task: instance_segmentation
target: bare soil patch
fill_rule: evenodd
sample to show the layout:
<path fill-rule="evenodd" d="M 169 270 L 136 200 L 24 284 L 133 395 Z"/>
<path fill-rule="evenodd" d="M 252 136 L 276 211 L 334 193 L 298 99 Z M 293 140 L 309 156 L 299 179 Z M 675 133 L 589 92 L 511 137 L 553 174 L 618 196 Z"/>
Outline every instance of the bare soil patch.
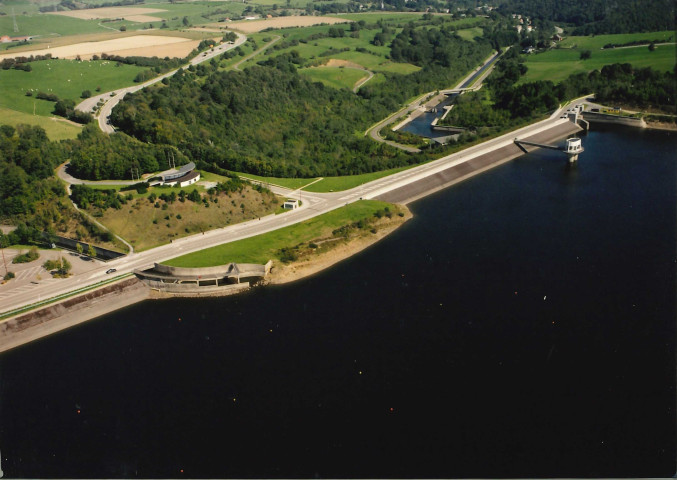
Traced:
<path fill-rule="evenodd" d="M 163 21 L 163 19 L 159 17 L 155 17 L 147 15 L 132 15 L 130 16 L 125 16 L 124 19 L 126 20 L 140 23 L 159 22 Z"/>
<path fill-rule="evenodd" d="M 327 67 L 333 67 L 337 68 L 342 67 L 354 68 L 362 70 L 367 70 L 364 66 L 350 61 L 339 59 L 331 59 L 324 65 Z"/>
<path fill-rule="evenodd" d="M 162 9 L 148 8 L 114 7 L 105 7 L 103 8 L 85 9 L 81 10 L 57 12 L 47 12 L 52 15 L 58 15 L 87 20 L 95 19 L 124 18 L 130 20 L 132 16 L 141 16 L 153 13 L 163 12 L 167 11 Z M 157 17 L 149 17 L 153 19 Z"/>
<path fill-rule="evenodd" d="M 188 38 L 153 35 L 137 35 L 96 42 L 86 42 L 57 47 L 11 53 L 11 54 L 0 55 L 0 60 L 7 58 L 13 58 L 17 56 L 42 55 L 50 54 L 56 58 L 75 58 L 79 56 L 84 59 L 91 58 L 92 55 L 111 54 L 119 54 L 118 52 L 132 49 L 143 51 L 145 56 L 168 56 L 165 54 L 156 52 L 167 52 L 167 45 L 172 45 L 170 56 L 178 56 L 186 48 L 188 54 L 198 43 Z M 183 49 L 181 43 L 190 43 Z"/>
<path fill-rule="evenodd" d="M 244 21 L 230 23 L 228 27 L 246 33 L 252 33 L 259 32 L 268 28 L 277 28 L 300 27 L 323 24 L 331 24 L 344 23 L 348 22 L 347 20 L 333 17 L 311 16 L 288 16 L 286 17 L 279 17 L 268 19 Z"/>

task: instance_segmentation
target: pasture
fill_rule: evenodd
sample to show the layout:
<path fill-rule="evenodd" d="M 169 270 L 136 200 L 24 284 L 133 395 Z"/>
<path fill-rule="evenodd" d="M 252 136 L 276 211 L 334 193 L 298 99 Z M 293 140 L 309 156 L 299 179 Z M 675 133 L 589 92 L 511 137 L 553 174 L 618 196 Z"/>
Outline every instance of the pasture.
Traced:
<path fill-rule="evenodd" d="M 550 80 L 557 84 L 572 74 L 600 69 L 605 65 L 617 63 L 629 63 L 638 68 L 650 67 L 662 71 L 671 71 L 675 65 L 676 53 L 675 44 L 657 46 L 656 50 L 650 53 L 647 46 L 598 50 L 592 50 L 590 59 L 580 60 L 581 49 L 567 49 L 563 48 L 552 50 L 539 54 L 531 55 L 526 58 L 527 73 L 521 78 L 520 83 L 544 80 Z"/>
<path fill-rule="evenodd" d="M 244 64 L 241 68 L 246 68 L 267 57 L 272 57 L 292 51 L 297 51 L 300 56 L 321 65 L 325 64 L 332 59 L 344 60 L 361 66 L 375 72 L 386 72 L 408 74 L 419 70 L 419 67 L 410 64 L 393 62 L 385 57 L 390 54 L 388 46 L 376 46 L 371 43 L 380 29 L 361 29 L 359 38 L 354 38 L 350 36 L 347 25 L 337 25 L 332 28 L 340 28 L 346 31 L 345 37 L 308 39 L 313 35 L 327 32 L 330 26 L 322 26 L 288 29 L 278 32 L 287 36 L 279 43 L 296 41 L 300 43 L 281 49 L 269 49 L 263 55 L 255 57 Z M 361 51 L 355 51 L 358 47 Z M 274 31 L 269 34 L 278 33 Z"/>
<path fill-rule="evenodd" d="M 326 86 L 334 88 L 343 88 L 351 90 L 359 80 L 368 76 L 367 72 L 363 70 L 347 67 L 314 67 L 299 70 L 299 73 L 314 82 L 320 82 Z"/>
<path fill-rule="evenodd" d="M 71 99 L 77 102 L 84 90 L 90 90 L 94 96 L 98 87 L 103 92 L 134 84 L 133 78 L 145 68 L 129 65 L 124 65 L 106 61 L 43 60 L 31 63 L 32 71 L 28 72 L 17 70 L 0 70 L 0 81 L 3 93 L 0 97 L 0 106 L 13 110 L 25 113 L 46 116 L 51 116 L 54 106 L 53 102 L 36 99 L 35 95 L 40 91 L 56 95 L 62 99 Z M 26 96 L 27 91 L 31 92 L 33 96 Z"/>
<path fill-rule="evenodd" d="M 81 132 L 82 127 L 59 117 L 49 117 L 34 115 L 6 108 L 0 107 L 0 124 L 15 126 L 21 124 L 36 125 L 44 129 L 50 140 L 57 141 L 67 139 L 74 139 Z"/>
<path fill-rule="evenodd" d="M 675 42 L 675 32 L 671 31 L 659 31 L 657 32 L 622 34 L 616 34 L 589 36 L 573 36 L 565 38 L 560 45 L 561 48 L 572 48 L 596 50 L 600 49 L 608 44 L 615 44 L 620 45 L 632 42 L 641 41 L 652 42 L 650 41 L 669 42 Z"/>

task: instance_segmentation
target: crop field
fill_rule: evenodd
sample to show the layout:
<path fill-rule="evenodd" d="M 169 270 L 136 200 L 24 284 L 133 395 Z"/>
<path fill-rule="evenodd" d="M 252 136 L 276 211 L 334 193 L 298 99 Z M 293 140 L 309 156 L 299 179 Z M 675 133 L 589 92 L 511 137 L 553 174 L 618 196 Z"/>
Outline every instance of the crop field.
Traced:
<path fill-rule="evenodd" d="M 323 24 L 328 24 L 345 23 L 346 20 L 334 17 L 308 16 L 288 16 L 284 17 L 279 17 L 268 19 L 233 22 L 229 24 L 229 28 L 235 29 L 244 33 L 255 33 L 269 28 L 278 29 L 294 27 L 301 27 L 318 25 Z"/>
<path fill-rule="evenodd" d="M 278 250 L 285 247 L 290 247 L 325 236 L 330 236 L 333 230 L 342 226 L 373 216 L 376 211 L 393 205 L 378 200 L 359 201 L 306 221 L 265 234 L 217 246 L 179 257 L 163 263 L 179 267 L 203 267 L 219 265 L 234 261 L 244 263 L 264 263 L 269 259 L 277 257 Z"/>
<path fill-rule="evenodd" d="M 353 68 L 338 67 L 314 67 L 300 70 L 299 73 L 305 76 L 310 80 L 314 82 L 320 82 L 329 87 L 336 88 L 343 88 L 352 90 L 355 84 L 361 79 L 367 77 L 367 72 Z"/>
<path fill-rule="evenodd" d="M 0 55 L 0 60 L 20 56 L 51 54 L 54 58 L 71 59 L 79 56 L 85 60 L 95 54 L 100 55 L 104 53 L 110 54 L 131 55 L 135 53 L 142 56 L 171 56 L 183 58 L 195 48 L 199 42 L 186 38 L 171 36 L 149 35 L 136 35 L 95 42 L 85 42 L 51 48 L 46 48 L 34 50 L 8 53 Z M 172 45 L 168 50 L 167 45 Z M 130 53 L 130 48 L 135 51 Z M 120 54 L 121 50 L 126 53 Z"/>
<path fill-rule="evenodd" d="M 134 85 L 133 78 L 145 68 L 129 65 L 122 65 L 114 62 L 102 61 L 43 60 L 31 63 L 32 71 L 28 72 L 17 70 L 0 70 L 0 85 L 2 85 L 2 95 L 0 95 L 0 106 L 33 115 L 34 110 L 37 115 L 50 116 L 55 104 L 49 101 L 36 99 L 35 96 L 39 91 L 56 94 L 59 98 L 78 100 L 83 90 L 90 90 L 93 95 L 98 87 L 104 92 L 125 86 Z M 34 96 L 26 96 L 26 91 L 30 91 Z"/>
<path fill-rule="evenodd" d="M 34 115 L 6 108 L 0 107 L 0 124 L 15 126 L 19 124 L 36 125 L 44 129 L 51 141 L 56 141 L 76 138 L 81 131 L 82 127 L 59 117 L 49 117 Z"/>
<path fill-rule="evenodd" d="M 649 67 L 663 71 L 669 71 L 674 68 L 676 56 L 675 44 L 657 46 L 655 51 L 649 52 L 647 46 L 598 50 L 592 50 L 590 59 L 580 60 L 581 49 L 557 49 L 527 57 L 526 65 L 528 69 L 527 73 L 521 78 L 520 83 L 543 80 L 550 80 L 557 83 L 574 73 L 586 72 L 601 68 L 605 65 L 617 63 L 629 63 L 638 68 Z"/>
<path fill-rule="evenodd" d="M 103 9 L 114 11 L 118 8 L 124 13 L 111 18 L 125 17 L 129 20 L 114 22 L 103 21 L 104 17 L 91 19 L 75 18 L 89 15 L 85 12 L 92 12 L 96 10 L 78 10 L 70 12 L 48 13 L 40 13 L 38 7 L 46 4 L 42 3 L 14 2 L 0 2 L 0 12 L 7 14 L 0 16 L 0 32 L 13 32 L 12 8 L 14 8 L 19 31 L 11 35 L 48 37 L 110 32 L 124 26 L 129 30 L 138 30 L 152 27 L 159 28 L 163 19 L 169 29 L 185 28 L 182 20 L 185 16 L 190 24 L 195 26 L 217 21 L 228 16 L 239 15 L 247 5 L 239 2 L 224 2 L 152 3 L 159 8 L 130 7 L 115 7 Z M 144 18 L 143 13 L 153 10 L 152 17 Z M 11 44 L 2 44 L 0 48 L 5 49 Z"/>

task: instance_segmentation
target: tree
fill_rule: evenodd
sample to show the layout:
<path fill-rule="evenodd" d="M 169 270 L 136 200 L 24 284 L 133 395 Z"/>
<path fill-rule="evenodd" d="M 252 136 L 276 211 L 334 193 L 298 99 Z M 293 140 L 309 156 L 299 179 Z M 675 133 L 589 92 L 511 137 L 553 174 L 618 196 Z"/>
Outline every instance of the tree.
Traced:
<path fill-rule="evenodd" d="M 88 247 L 88 256 L 92 257 L 93 259 L 96 255 L 96 251 L 93 246 L 93 245 L 90 244 Z"/>
<path fill-rule="evenodd" d="M 648 50 L 651 52 L 655 51 L 656 47 L 654 42 L 651 42 L 648 47 Z"/>
<path fill-rule="evenodd" d="M 76 249 L 79 255 L 82 255 L 84 250 L 82 246 L 83 245 L 79 243 L 76 245 Z"/>
<path fill-rule="evenodd" d="M 119 29 L 121 32 L 125 32 L 126 30 L 126 25 L 125 27 L 124 25 L 119 28 Z"/>
<path fill-rule="evenodd" d="M 89 90 L 84 90 L 81 94 L 81 98 L 85 99 L 91 97 L 91 91 Z"/>
<path fill-rule="evenodd" d="M 189 26 L 190 24 L 189 20 L 188 20 L 187 16 L 184 16 L 182 20 L 182 24 L 185 26 Z"/>
<path fill-rule="evenodd" d="M 580 54 L 580 59 L 582 60 L 586 60 L 591 58 L 591 51 L 589 50 L 583 50 Z"/>

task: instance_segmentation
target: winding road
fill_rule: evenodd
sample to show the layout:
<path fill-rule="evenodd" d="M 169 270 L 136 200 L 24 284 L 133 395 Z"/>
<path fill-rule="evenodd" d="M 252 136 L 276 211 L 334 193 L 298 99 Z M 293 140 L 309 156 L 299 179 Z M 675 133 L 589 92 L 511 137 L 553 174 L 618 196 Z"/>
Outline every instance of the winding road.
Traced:
<path fill-rule="evenodd" d="M 174 75 L 180 69 L 185 67 L 180 67 L 176 69 L 143 83 L 136 85 L 104 93 L 87 99 L 76 106 L 76 109 L 88 113 L 96 113 L 98 102 L 102 100 L 106 102 L 95 117 L 98 121 L 100 129 L 106 133 L 114 133 L 115 129 L 109 124 L 109 118 L 113 108 L 122 100 L 127 93 L 132 93 L 154 84 Z M 238 38 L 232 43 L 224 43 L 206 52 L 201 53 L 189 61 L 189 65 L 197 65 L 218 56 L 227 51 L 242 45 L 246 40 L 247 37 L 234 31 Z"/>

